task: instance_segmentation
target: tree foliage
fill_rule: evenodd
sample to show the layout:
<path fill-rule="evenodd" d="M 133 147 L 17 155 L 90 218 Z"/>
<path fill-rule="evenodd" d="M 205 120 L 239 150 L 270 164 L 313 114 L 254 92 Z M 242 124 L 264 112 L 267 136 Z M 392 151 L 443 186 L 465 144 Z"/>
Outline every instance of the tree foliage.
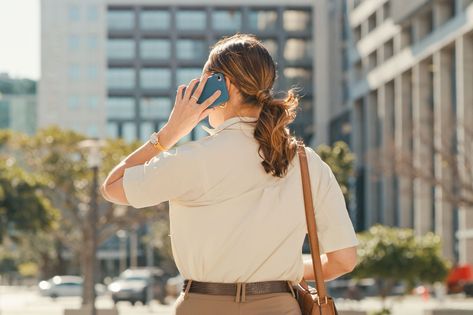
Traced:
<path fill-rule="evenodd" d="M 52 259 L 60 262 L 62 249 L 67 248 L 76 258 L 81 259 L 82 267 L 90 262 L 91 253 L 88 246 L 92 231 L 89 219 L 90 208 L 89 208 L 92 185 L 93 173 L 87 165 L 88 151 L 79 148 L 78 143 L 86 138 L 85 136 L 70 130 L 65 130 L 55 126 L 39 130 L 33 137 L 11 132 L 0 133 L 0 150 L 4 154 L 15 158 L 24 170 L 24 174 L 32 174 L 43 184 L 37 189 L 54 208 L 59 209 L 56 228 L 52 229 L 50 233 L 44 235 L 39 234 L 37 238 L 25 233 L 22 242 L 22 246 L 36 251 L 36 255 L 31 255 L 32 259 L 41 259 L 37 262 L 41 269 L 53 264 Z M 143 209 L 115 205 L 103 199 L 98 192 L 98 218 L 97 222 L 98 240 L 99 245 L 114 236 L 116 231 L 153 220 L 160 210 L 167 210 L 166 204 L 162 204 L 158 207 L 151 207 Z M 99 174 L 99 183 L 101 183 L 111 169 L 139 146 L 140 142 L 127 143 L 120 139 L 107 139 L 101 149 L 102 161 Z M 92 275 L 84 275 L 84 282 L 93 281 Z M 35 246 L 36 241 L 41 238 L 46 246 Z M 52 275 L 43 273 L 41 277 L 47 277 Z"/>
<path fill-rule="evenodd" d="M 356 278 L 374 278 L 378 280 L 383 280 L 389 284 L 382 290 L 381 295 L 384 296 L 388 293 L 393 284 L 398 281 L 404 282 L 408 288 L 412 288 L 416 283 L 426 283 L 431 284 L 445 279 L 449 269 L 449 262 L 444 259 L 441 255 L 441 242 L 440 237 L 430 232 L 422 236 L 416 236 L 412 229 L 395 228 L 379 225 L 374 225 L 368 230 L 357 235 L 360 241 L 358 249 L 358 264 L 352 274 Z"/>
<path fill-rule="evenodd" d="M 349 184 L 349 179 L 353 174 L 353 164 L 355 160 L 355 155 L 351 151 L 349 147 L 345 142 L 341 141 L 337 141 L 331 146 L 325 145 L 321 145 L 317 147 L 316 151 L 324 162 L 328 164 L 332 170 L 340 186 L 346 201 L 348 202 L 350 199 Z"/>
<path fill-rule="evenodd" d="M 44 184 L 32 175 L 27 173 L 17 165 L 13 157 L 7 158 L 0 158 L 0 243 L 2 243 L 3 237 L 8 234 L 11 237 L 15 237 L 15 232 L 29 231 L 30 232 L 37 232 L 54 228 L 60 213 L 51 204 L 47 198 L 43 195 L 42 191 Z"/>

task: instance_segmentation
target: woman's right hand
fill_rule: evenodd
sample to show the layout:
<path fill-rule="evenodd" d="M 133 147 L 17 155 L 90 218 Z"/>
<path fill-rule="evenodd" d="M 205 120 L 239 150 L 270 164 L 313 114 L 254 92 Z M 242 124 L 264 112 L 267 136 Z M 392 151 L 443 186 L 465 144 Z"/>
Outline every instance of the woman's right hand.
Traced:
<path fill-rule="evenodd" d="M 218 90 L 203 102 L 199 105 L 197 101 L 201 94 L 207 80 L 210 75 L 206 74 L 201 77 L 201 80 L 197 79 L 198 78 L 191 80 L 188 86 L 182 84 L 178 87 L 174 106 L 167 123 L 165 125 L 159 132 L 159 137 L 160 143 L 166 147 L 171 147 L 183 137 L 192 131 L 198 123 L 208 116 L 215 108 L 207 108 L 217 100 L 221 93 L 219 90 Z M 193 90 L 197 83 L 198 85 L 191 97 L 191 93 Z M 185 93 L 183 93 L 184 87 L 185 89 Z"/>

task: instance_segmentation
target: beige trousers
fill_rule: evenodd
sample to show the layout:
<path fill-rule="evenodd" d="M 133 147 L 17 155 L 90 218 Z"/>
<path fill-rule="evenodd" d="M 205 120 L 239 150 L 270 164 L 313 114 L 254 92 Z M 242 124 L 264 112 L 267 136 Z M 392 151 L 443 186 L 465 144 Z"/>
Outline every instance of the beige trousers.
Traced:
<path fill-rule="evenodd" d="M 188 292 L 191 282 L 189 281 L 185 291 L 180 294 L 174 304 L 174 308 L 173 315 L 301 315 L 301 311 L 297 301 L 293 293 L 286 292 L 252 295 L 244 295 L 244 289 L 245 283 L 237 283 L 237 293 L 235 296 L 225 295 L 216 295 Z"/>

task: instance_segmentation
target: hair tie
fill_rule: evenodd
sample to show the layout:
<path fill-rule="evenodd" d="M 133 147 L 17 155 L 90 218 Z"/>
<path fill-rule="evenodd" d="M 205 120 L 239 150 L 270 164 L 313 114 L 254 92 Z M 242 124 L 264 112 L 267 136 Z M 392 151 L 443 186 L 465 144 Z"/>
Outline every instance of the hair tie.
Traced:
<path fill-rule="evenodd" d="M 257 92 L 255 96 L 257 101 L 262 104 L 264 105 L 268 103 L 272 100 L 272 97 L 269 89 L 262 89 Z"/>

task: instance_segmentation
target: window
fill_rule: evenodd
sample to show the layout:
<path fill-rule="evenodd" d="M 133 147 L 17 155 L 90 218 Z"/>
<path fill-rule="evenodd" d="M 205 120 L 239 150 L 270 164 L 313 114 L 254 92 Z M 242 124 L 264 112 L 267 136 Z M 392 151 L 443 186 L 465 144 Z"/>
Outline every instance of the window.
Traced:
<path fill-rule="evenodd" d="M 107 43 L 107 55 L 109 59 L 130 59 L 135 57 L 135 44 L 133 40 L 129 39 L 109 39 Z"/>
<path fill-rule="evenodd" d="M 390 58 L 394 55 L 394 40 L 392 39 L 390 40 L 388 40 L 384 45 L 384 60 L 386 60 Z"/>
<path fill-rule="evenodd" d="M 108 122 L 107 125 L 107 136 L 111 138 L 119 138 L 118 127 L 117 123 L 112 122 Z"/>
<path fill-rule="evenodd" d="M 361 28 L 362 28 L 361 24 L 359 25 L 358 26 L 354 28 L 354 34 L 355 42 L 359 42 L 357 41 L 361 40 L 362 35 Z"/>
<path fill-rule="evenodd" d="M 90 79 L 96 79 L 97 77 L 97 66 L 95 65 L 91 65 L 87 66 L 87 78 Z"/>
<path fill-rule="evenodd" d="M 277 58 L 278 50 L 278 45 L 276 40 L 274 39 L 263 39 L 261 40 L 263 45 L 268 51 L 274 60 L 275 59 Z"/>
<path fill-rule="evenodd" d="M 96 21 L 98 18 L 98 9 L 96 5 L 89 5 L 87 8 L 87 20 L 90 21 Z"/>
<path fill-rule="evenodd" d="M 107 82 L 108 88 L 133 88 L 135 85 L 135 73 L 133 69 L 129 68 L 110 68 L 107 72 Z"/>
<path fill-rule="evenodd" d="M 167 119 L 171 112 L 172 106 L 170 97 L 147 97 L 141 99 L 140 108 L 140 116 L 146 119 L 150 118 L 155 119 Z"/>
<path fill-rule="evenodd" d="M 373 51 L 372 53 L 368 55 L 368 71 L 370 71 L 377 67 L 377 51 Z"/>
<path fill-rule="evenodd" d="M 376 27 L 376 12 L 374 13 L 369 17 L 367 22 L 368 24 L 368 33 L 375 29 Z"/>
<path fill-rule="evenodd" d="M 90 49 L 96 49 L 97 47 L 97 36 L 94 34 L 89 34 L 87 37 L 87 48 Z"/>
<path fill-rule="evenodd" d="M 135 108 L 134 99 L 130 97 L 109 97 L 107 101 L 107 117 L 110 119 L 131 119 L 135 117 Z"/>
<path fill-rule="evenodd" d="M 241 12 L 237 10 L 217 10 L 213 12 L 212 19 L 212 23 L 213 29 L 219 30 L 230 31 L 237 31 L 241 29 Z"/>
<path fill-rule="evenodd" d="M 95 124 L 91 124 L 87 126 L 87 130 L 86 132 L 89 138 L 90 137 L 97 137 L 98 135 L 98 129 L 96 125 Z"/>
<path fill-rule="evenodd" d="M 161 10 L 147 10 L 142 12 L 141 11 L 140 20 L 140 25 L 141 29 L 146 30 L 166 30 L 170 28 L 170 15 L 169 11 Z"/>
<path fill-rule="evenodd" d="M 165 89 L 169 89 L 171 86 L 171 73 L 170 69 L 164 68 L 145 68 L 141 70 L 140 74 L 141 86 L 143 88 L 147 88 L 152 89 L 156 88 Z"/>
<path fill-rule="evenodd" d="M 90 109 L 96 109 L 98 106 L 98 97 L 94 96 L 90 96 L 89 98 L 88 96 L 88 104 L 87 104 Z"/>
<path fill-rule="evenodd" d="M 384 3 L 383 8 L 383 16 L 384 20 L 388 19 L 389 18 L 391 13 L 390 12 L 390 1 L 388 1 Z"/>
<path fill-rule="evenodd" d="M 80 77 L 80 66 L 76 64 L 72 65 L 69 65 L 68 72 L 68 76 L 70 80 L 78 80 Z"/>
<path fill-rule="evenodd" d="M 69 96 L 67 100 L 67 104 L 69 109 L 76 109 L 78 108 L 80 104 L 80 100 L 78 96 Z"/>
<path fill-rule="evenodd" d="M 297 87 L 302 88 L 302 92 L 307 92 L 312 91 L 312 74 L 310 70 L 303 68 L 289 67 L 284 68 L 284 74 L 286 81 L 287 87 Z"/>
<path fill-rule="evenodd" d="M 177 69 L 176 79 L 177 81 L 177 85 L 184 84 L 188 84 L 191 80 L 195 78 L 199 78 L 202 74 L 202 69 L 200 68 L 179 68 L 181 69 Z"/>
<path fill-rule="evenodd" d="M 273 10 L 252 10 L 249 14 L 249 25 L 250 29 L 255 30 L 262 31 L 271 30 L 275 30 L 277 25 L 277 11 Z"/>
<path fill-rule="evenodd" d="M 288 39 L 285 44 L 284 51 L 284 58 L 289 62 L 306 61 L 312 59 L 312 41 L 303 39 Z"/>
<path fill-rule="evenodd" d="M 80 9 L 78 5 L 69 5 L 68 10 L 68 16 L 70 21 L 79 21 L 80 19 Z"/>
<path fill-rule="evenodd" d="M 68 49 L 71 51 L 77 51 L 80 47 L 80 36 L 76 35 L 69 35 L 68 40 Z"/>
<path fill-rule="evenodd" d="M 192 39 L 179 39 L 177 42 L 177 48 L 176 50 L 178 59 L 185 60 L 202 60 L 207 57 L 207 46 L 204 40 Z"/>
<path fill-rule="evenodd" d="M 140 53 L 142 58 L 147 59 L 169 59 L 171 56 L 171 44 L 169 40 L 165 39 L 145 39 L 140 42 L 141 46 Z"/>
<path fill-rule="evenodd" d="M 206 15 L 205 11 L 201 10 L 182 10 L 177 12 L 176 20 L 177 28 L 180 30 L 206 30 Z"/>
<path fill-rule="evenodd" d="M 305 31 L 311 29 L 311 20 L 310 11 L 289 10 L 285 10 L 283 14 L 283 19 L 284 29 L 287 31 Z"/>
<path fill-rule="evenodd" d="M 412 43 L 412 26 L 410 25 L 407 26 L 402 28 L 401 35 L 401 49 L 402 49 L 411 45 Z"/>
<path fill-rule="evenodd" d="M 134 25 L 134 12 L 130 11 L 113 10 L 108 12 L 107 18 L 108 28 L 112 30 L 129 30 L 133 29 Z"/>
<path fill-rule="evenodd" d="M 355 79 L 357 80 L 361 80 L 364 74 L 363 71 L 363 67 L 362 62 L 360 59 L 355 65 L 354 70 L 355 68 Z"/>
<path fill-rule="evenodd" d="M 122 124 L 122 138 L 127 142 L 133 142 L 137 137 L 136 133 L 137 131 L 136 124 L 132 122 L 126 122 Z"/>
<path fill-rule="evenodd" d="M 141 140 L 145 142 L 146 141 L 148 140 L 150 135 L 155 131 L 154 128 L 154 123 L 152 122 L 142 122 L 140 125 L 140 136 Z"/>

